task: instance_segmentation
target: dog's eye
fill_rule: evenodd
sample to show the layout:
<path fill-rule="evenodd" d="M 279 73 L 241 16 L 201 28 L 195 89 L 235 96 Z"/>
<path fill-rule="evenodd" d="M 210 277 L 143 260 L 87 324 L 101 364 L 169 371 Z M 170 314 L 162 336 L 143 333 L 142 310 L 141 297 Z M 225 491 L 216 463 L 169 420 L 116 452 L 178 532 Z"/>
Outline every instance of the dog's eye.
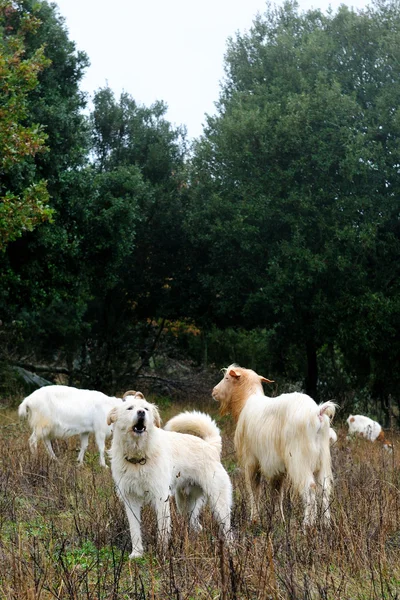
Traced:
<path fill-rule="evenodd" d="M 147 412 L 149 409 L 145 407 L 144 408 Z"/>
<path fill-rule="evenodd" d="M 130 406 L 126 409 L 129 410 L 133 410 L 133 406 Z"/>

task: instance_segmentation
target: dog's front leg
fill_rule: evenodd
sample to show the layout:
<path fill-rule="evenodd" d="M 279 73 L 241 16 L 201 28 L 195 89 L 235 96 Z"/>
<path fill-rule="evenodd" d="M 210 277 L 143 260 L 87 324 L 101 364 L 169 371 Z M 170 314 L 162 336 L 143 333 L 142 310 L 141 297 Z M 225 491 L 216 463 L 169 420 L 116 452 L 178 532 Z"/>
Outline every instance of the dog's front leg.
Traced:
<path fill-rule="evenodd" d="M 161 546 L 163 552 L 165 552 L 167 548 L 170 535 L 171 524 L 170 511 L 170 502 L 167 494 L 166 498 L 161 497 L 155 504 L 155 508 L 157 516 L 158 535 Z"/>
<path fill-rule="evenodd" d="M 141 504 L 139 501 L 128 498 L 124 498 L 125 507 L 130 529 L 131 538 L 132 546 L 132 551 L 129 558 L 134 558 L 142 556 L 143 552 L 142 540 L 141 535 Z"/>

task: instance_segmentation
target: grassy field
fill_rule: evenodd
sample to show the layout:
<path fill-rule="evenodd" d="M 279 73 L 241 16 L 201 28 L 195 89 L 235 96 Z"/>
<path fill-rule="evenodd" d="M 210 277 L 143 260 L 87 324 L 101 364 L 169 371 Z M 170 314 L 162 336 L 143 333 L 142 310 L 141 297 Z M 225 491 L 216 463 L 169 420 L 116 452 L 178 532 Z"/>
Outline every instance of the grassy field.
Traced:
<path fill-rule="evenodd" d="M 124 510 L 114 492 L 110 469 L 101 469 L 92 439 L 83 467 L 76 466 L 77 438 L 54 442 L 54 448 L 60 460 L 52 463 L 41 446 L 36 457 L 31 456 L 28 447 L 29 430 L 27 424 L 18 422 L 16 410 L 3 407 L 0 414 L 0 600 L 29 600 L 72 599 L 76 600 L 215 599 L 298 599 L 311 600 L 400 599 L 400 438 L 394 434 L 390 436 L 395 445 L 395 452 L 390 456 L 378 446 L 361 440 L 351 444 L 346 441 L 345 429 L 337 428 L 339 439 L 332 451 L 335 480 L 335 492 L 332 504 L 332 526 L 328 531 L 318 527 L 304 535 L 301 526 L 302 508 L 297 498 L 285 498 L 286 525 L 274 511 L 267 486 L 263 495 L 261 527 L 250 526 L 243 475 L 237 465 L 233 447 L 233 424 L 229 418 L 220 419 L 212 402 L 205 401 L 202 406 L 174 405 L 158 399 L 163 421 L 185 408 L 201 408 L 216 418 L 223 432 L 224 443 L 223 461 L 232 479 L 234 490 L 233 527 L 235 542 L 229 550 L 218 541 L 215 524 L 207 509 L 202 515 L 203 531 L 196 535 L 188 531 L 183 519 L 173 512 L 173 533 L 167 555 L 162 557 L 156 544 L 154 515 L 149 507 L 143 511 L 144 540 L 147 551 L 143 558 L 129 562 L 130 542 Z"/>

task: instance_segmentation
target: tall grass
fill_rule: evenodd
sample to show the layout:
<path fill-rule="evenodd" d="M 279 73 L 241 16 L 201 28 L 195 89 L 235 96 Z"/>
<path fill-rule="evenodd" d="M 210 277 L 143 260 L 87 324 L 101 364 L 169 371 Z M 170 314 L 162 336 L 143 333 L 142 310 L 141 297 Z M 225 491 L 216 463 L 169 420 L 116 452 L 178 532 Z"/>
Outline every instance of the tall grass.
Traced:
<path fill-rule="evenodd" d="M 76 439 L 56 442 L 53 447 L 60 458 L 57 463 L 52 462 L 41 447 L 36 457 L 31 455 L 28 448 L 29 431 L 26 424 L 18 422 L 16 411 L 3 409 L 0 413 L 0 600 L 103 600 L 192 599 L 311 600 L 400 599 L 400 464 L 396 450 L 400 440 L 392 436 L 396 451 L 390 456 L 378 446 L 361 440 L 349 445 L 345 438 L 345 431 L 340 430 L 338 443 L 332 450 L 335 478 L 335 492 L 332 504 L 332 525 L 328 530 L 319 527 L 304 533 L 301 526 L 302 508 L 299 500 L 287 494 L 284 507 L 286 520 L 285 525 L 273 507 L 267 485 L 262 496 L 261 525 L 251 526 L 243 476 L 237 465 L 233 447 L 233 425 L 229 419 L 218 420 L 224 435 L 223 462 L 231 476 L 234 488 L 234 505 L 232 519 L 234 541 L 230 549 L 218 541 L 216 525 L 207 509 L 202 515 L 203 531 L 197 535 L 189 531 L 183 519 L 173 510 L 173 531 L 170 545 L 164 557 L 156 543 L 155 516 L 148 506 L 143 512 L 143 527 L 146 552 L 143 558 L 132 561 L 128 559 L 130 542 L 125 512 L 115 494 L 110 470 L 99 467 L 95 447 L 92 440 L 83 467 L 76 466 Z M 164 420 L 183 408 L 171 405 L 163 414 Z M 215 411 L 214 405 L 204 407 L 209 412 Z"/>

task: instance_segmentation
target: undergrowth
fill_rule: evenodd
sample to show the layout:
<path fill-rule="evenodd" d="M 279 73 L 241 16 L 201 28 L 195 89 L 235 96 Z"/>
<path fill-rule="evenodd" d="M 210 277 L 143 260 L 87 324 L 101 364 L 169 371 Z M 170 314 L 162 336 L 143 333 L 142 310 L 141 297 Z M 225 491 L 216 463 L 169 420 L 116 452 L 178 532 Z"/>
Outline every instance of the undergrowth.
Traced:
<path fill-rule="evenodd" d="M 170 600 L 245 600 L 304 600 L 394 600 L 400 598 L 400 469 L 397 449 L 400 439 L 393 434 L 395 450 L 391 456 L 378 446 L 362 440 L 348 443 L 345 430 L 339 429 L 339 440 L 332 450 L 335 479 L 335 491 L 332 503 L 332 525 L 328 530 L 319 525 L 304 534 L 301 526 L 302 508 L 298 499 L 287 493 L 284 505 L 285 524 L 275 511 L 266 484 L 262 496 L 261 525 L 251 526 L 243 476 L 237 464 L 233 446 L 233 424 L 229 418 L 219 419 L 214 405 L 199 406 L 188 403 L 183 408 L 201 408 L 214 415 L 223 433 L 223 462 L 231 477 L 234 490 L 234 504 L 232 516 L 233 544 L 229 549 L 218 540 L 216 526 L 207 508 L 202 515 L 203 531 L 197 534 L 190 533 L 184 520 L 172 509 L 173 531 L 168 552 L 163 556 L 157 546 L 155 516 L 148 506 L 143 511 L 143 534 L 146 552 L 143 558 L 129 561 L 130 541 L 125 512 L 115 494 L 110 469 L 100 468 L 92 439 L 82 467 L 76 466 L 77 438 L 53 442 L 59 461 L 51 461 L 41 446 L 36 457 L 30 454 L 28 446 L 29 426 L 18 422 L 16 410 L 2 409 L 0 431 L 0 599 L 5 600 Z M 169 402 L 160 402 L 163 421 L 183 409 Z"/>

